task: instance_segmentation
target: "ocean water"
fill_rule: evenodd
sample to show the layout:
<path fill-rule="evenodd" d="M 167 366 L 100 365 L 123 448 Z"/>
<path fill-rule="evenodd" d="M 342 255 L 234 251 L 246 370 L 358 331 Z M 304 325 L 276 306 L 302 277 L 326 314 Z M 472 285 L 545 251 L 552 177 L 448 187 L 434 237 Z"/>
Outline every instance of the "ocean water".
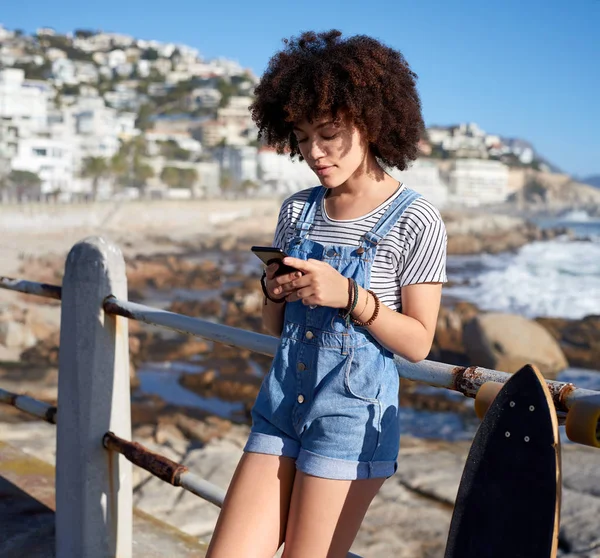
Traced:
<path fill-rule="evenodd" d="M 461 284 L 444 288 L 444 295 L 454 299 L 461 299 L 475 303 L 483 310 L 516 313 L 531 318 L 542 316 L 578 319 L 591 314 L 600 314 L 600 220 L 586 219 L 580 216 L 580 220 L 540 220 L 539 225 L 543 227 L 558 226 L 569 226 L 577 236 L 576 240 L 561 237 L 550 241 L 536 242 L 526 245 L 514 253 L 505 253 L 496 255 L 448 256 L 448 275 L 450 280 Z"/>

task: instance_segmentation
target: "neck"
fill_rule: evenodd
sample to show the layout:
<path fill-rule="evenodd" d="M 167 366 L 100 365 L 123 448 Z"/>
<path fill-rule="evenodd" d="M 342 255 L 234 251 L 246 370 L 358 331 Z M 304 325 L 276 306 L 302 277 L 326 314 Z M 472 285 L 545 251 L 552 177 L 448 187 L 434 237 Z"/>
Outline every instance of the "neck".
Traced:
<path fill-rule="evenodd" d="M 352 175 L 342 184 L 328 192 L 328 197 L 333 198 L 339 196 L 358 198 L 376 193 L 380 196 L 383 195 L 387 197 L 393 193 L 398 187 L 398 181 L 387 174 L 382 168 L 373 155 L 369 151 L 360 165 Z"/>

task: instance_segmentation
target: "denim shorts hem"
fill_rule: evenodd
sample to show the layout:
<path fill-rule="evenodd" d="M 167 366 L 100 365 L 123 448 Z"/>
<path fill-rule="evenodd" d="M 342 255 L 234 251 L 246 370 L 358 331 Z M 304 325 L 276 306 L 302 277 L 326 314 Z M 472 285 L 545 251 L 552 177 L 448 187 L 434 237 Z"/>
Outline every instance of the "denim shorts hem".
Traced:
<path fill-rule="evenodd" d="M 300 447 L 299 443 L 292 439 L 287 437 L 270 435 L 257 432 L 251 432 L 244 448 L 244 452 L 259 453 L 288 457 L 295 459 L 298 457 Z"/>
<path fill-rule="evenodd" d="M 393 475 L 397 467 L 397 461 L 373 461 L 369 462 L 355 461 L 341 459 L 328 457 L 314 453 L 301 448 L 296 463 L 297 469 L 307 474 L 317 477 L 338 480 L 359 480 L 373 478 L 387 478 Z"/>

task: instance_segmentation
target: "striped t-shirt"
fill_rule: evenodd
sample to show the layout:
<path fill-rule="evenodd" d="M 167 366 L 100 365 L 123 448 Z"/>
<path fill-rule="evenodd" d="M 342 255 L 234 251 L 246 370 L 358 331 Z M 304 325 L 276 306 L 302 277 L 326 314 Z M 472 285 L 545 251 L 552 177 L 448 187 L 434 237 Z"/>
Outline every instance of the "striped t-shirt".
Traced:
<path fill-rule="evenodd" d="M 410 204 L 386 236 L 380 241 L 372 267 L 370 287 L 377 295 L 382 303 L 394 310 L 401 312 L 402 308 L 401 295 L 401 287 L 419 283 L 446 282 L 446 253 L 447 239 L 445 226 L 438 210 L 421 196 Z M 309 233 L 309 239 L 324 245 L 335 245 L 358 246 L 363 234 L 371 230 L 385 212 L 391 202 L 401 193 L 405 186 L 401 185 L 393 195 L 371 212 L 359 218 L 350 220 L 334 220 L 327 215 L 323 199 L 316 211 L 313 226 Z M 285 200 L 281 208 L 275 233 L 273 245 L 285 250 L 294 233 L 294 225 L 299 217 L 312 189 L 305 189 L 294 194 Z"/>

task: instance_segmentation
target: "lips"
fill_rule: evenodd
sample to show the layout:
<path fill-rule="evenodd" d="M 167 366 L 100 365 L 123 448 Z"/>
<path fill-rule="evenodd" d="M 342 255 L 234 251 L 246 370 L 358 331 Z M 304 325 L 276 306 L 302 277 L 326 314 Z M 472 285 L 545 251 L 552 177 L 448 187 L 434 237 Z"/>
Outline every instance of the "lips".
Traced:
<path fill-rule="evenodd" d="M 328 174 L 335 167 L 332 165 L 328 166 L 314 167 L 314 171 L 320 176 L 324 176 Z"/>

